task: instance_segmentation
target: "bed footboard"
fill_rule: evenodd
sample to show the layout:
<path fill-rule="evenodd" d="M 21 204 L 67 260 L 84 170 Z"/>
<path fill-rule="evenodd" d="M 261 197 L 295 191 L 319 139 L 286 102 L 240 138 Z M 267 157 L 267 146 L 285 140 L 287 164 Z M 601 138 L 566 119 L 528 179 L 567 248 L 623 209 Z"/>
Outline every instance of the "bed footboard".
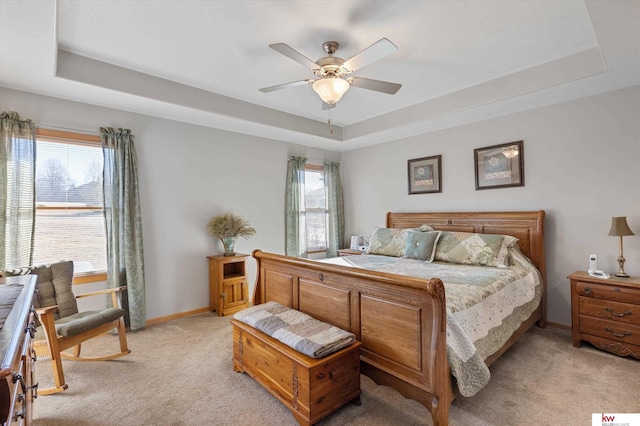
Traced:
<path fill-rule="evenodd" d="M 449 406 L 453 398 L 450 372 L 446 355 L 446 313 L 444 287 L 440 279 L 435 278 L 428 280 L 328 264 L 263 252 L 256 249 L 252 254 L 257 261 L 258 271 L 253 303 L 258 304 L 273 301 L 306 313 L 320 320 L 352 332 L 362 344 L 361 350 L 362 372 L 380 384 L 392 386 L 404 396 L 419 401 L 431 411 L 435 425 L 447 424 Z"/>

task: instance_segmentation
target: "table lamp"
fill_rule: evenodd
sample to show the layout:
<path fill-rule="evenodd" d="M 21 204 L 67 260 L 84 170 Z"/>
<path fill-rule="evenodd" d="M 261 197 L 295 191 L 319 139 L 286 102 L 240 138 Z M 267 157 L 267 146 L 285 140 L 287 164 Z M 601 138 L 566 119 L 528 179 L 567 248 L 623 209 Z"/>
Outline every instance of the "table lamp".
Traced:
<path fill-rule="evenodd" d="M 608 235 L 611 236 L 619 236 L 619 255 L 618 260 L 619 266 L 619 270 L 614 276 L 621 277 L 629 277 L 629 275 L 624 272 L 624 267 L 625 259 L 623 256 L 623 245 L 622 236 L 636 235 L 630 230 L 625 217 L 613 217 L 612 220 L 611 228 Z"/>

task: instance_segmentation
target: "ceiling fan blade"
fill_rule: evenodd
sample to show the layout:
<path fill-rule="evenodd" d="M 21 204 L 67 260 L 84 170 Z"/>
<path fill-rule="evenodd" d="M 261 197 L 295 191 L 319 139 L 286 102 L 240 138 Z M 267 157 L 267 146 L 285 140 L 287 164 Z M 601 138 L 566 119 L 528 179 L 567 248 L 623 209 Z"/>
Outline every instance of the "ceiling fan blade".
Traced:
<path fill-rule="evenodd" d="M 292 48 L 286 44 L 282 43 L 270 44 L 269 47 L 310 69 L 315 70 L 319 69 L 319 66 L 313 61 Z"/>
<path fill-rule="evenodd" d="M 363 67 L 383 58 L 397 50 L 397 48 L 391 41 L 386 38 L 382 38 L 382 39 L 363 50 L 348 60 L 343 63 L 342 67 L 350 73 L 354 72 Z"/>
<path fill-rule="evenodd" d="M 312 79 L 306 79 L 308 80 L 304 80 L 286 83 L 278 85 L 267 87 L 258 90 L 264 93 L 275 91 L 288 88 L 301 86 L 309 84 L 314 82 L 316 80 Z"/>
<path fill-rule="evenodd" d="M 359 77 L 355 77 L 355 76 L 348 79 L 348 80 L 352 86 L 356 87 L 375 91 L 390 94 L 395 94 L 403 86 L 400 84 L 383 81 Z"/>

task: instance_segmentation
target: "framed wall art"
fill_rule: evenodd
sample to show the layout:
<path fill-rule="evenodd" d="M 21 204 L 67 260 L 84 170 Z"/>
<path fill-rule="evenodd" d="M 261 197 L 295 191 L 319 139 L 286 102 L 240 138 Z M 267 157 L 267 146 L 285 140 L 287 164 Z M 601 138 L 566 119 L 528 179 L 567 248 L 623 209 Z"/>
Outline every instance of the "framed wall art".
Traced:
<path fill-rule="evenodd" d="M 408 160 L 408 194 L 439 193 L 442 187 L 441 155 L 432 156 Z"/>
<path fill-rule="evenodd" d="M 518 141 L 476 149 L 474 150 L 475 172 L 475 178 L 476 190 L 523 186 L 524 186 L 524 162 L 523 141 Z"/>

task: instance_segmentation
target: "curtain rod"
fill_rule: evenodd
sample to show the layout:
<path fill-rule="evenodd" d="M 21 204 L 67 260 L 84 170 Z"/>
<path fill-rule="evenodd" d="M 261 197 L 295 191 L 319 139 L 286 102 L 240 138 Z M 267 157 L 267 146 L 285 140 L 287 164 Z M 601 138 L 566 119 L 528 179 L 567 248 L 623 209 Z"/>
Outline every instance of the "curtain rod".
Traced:
<path fill-rule="evenodd" d="M 58 130 L 85 134 L 94 136 L 98 136 L 100 135 L 99 131 L 73 128 L 53 125 L 47 124 L 36 124 L 37 128 L 54 130 Z"/>

